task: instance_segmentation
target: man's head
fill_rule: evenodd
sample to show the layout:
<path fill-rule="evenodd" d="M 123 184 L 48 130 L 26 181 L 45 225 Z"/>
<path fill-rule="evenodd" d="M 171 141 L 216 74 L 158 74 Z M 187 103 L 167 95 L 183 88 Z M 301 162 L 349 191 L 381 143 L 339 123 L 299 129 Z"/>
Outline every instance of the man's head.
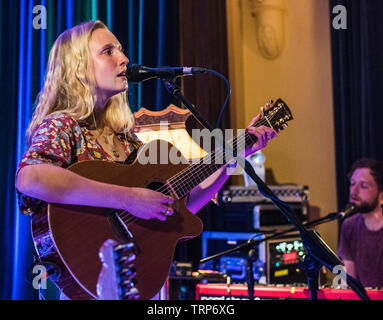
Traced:
<path fill-rule="evenodd" d="M 349 201 L 354 203 L 358 208 L 360 213 L 369 213 L 378 207 L 383 201 L 383 163 L 372 159 L 360 159 L 354 163 L 348 176 L 350 183 L 350 190 Z"/>

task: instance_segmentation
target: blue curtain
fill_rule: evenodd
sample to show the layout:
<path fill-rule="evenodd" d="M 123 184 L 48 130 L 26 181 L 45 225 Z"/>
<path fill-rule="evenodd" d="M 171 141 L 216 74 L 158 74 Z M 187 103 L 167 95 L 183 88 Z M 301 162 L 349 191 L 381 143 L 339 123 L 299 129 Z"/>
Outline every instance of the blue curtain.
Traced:
<path fill-rule="evenodd" d="M 381 140 L 383 136 L 383 127 L 381 121 L 383 117 L 383 110 L 382 106 L 383 94 L 381 77 L 383 73 L 383 29 L 381 25 L 383 16 L 383 0 L 330 0 L 330 25 L 335 16 L 332 12 L 332 8 L 337 5 L 343 5 L 347 13 L 347 24 L 346 29 L 339 29 L 331 28 L 333 79 L 334 122 L 335 134 L 337 192 L 339 209 L 343 208 L 347 202 L 348 196 L 348 182 L 346 176 L 353 162 L 361 157 L 370 157 L 383 160 L 383 146 Z"/>
<path fill-rule="evenodd" d="M 0 299 L 38 299 L 38 293 L 32 287 L 30 269 L 33 262 L 34 251 L 30 233 L 30 218 L 20 214 L 18 210 L 15 189 L 15 170 L 26 149 L 25 132 L 31 117 L 36 96 L 43 84 L 46 64 L 50 48 L 59 34 L 69 27 L 88 20 L 101 19 L 117 37 L 125 48 L 132 63 L 144 64 L 148 66 L 165 65 L 174 65 L 178 63 L 177 22 L 177 0 L 20 0 L 14 1 L 0 1 L 0 71 L 0 85 L 2 96 L 0 124 L 0 175 L 1 179 L 0 196 Z M 172 102 L 161 83 L 154 81 L 150 83 L 132 86 L 128 96 L 133 112 L 143 105 L 153 110 L 159 110 Z M 47 21 L 46 28 L 35 28 L 33 22 L 39 14 L 41 19 L 35 22 L 43 27 L 44 13 Z"/>

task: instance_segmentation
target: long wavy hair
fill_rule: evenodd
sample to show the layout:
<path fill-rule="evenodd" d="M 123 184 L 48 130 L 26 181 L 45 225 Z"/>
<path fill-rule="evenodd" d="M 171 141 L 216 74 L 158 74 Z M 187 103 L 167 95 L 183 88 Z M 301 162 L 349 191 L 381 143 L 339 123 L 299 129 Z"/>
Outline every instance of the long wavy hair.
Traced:
<path fill-rule="evenodd" d="M 98 128 L 102 128 L 108 126 L 113 129 L 116 133 L 122 133 L 129 134 L 134 129 L 134 118 L 127 101 L 126 92 L 122 92 L 110 98 L 103 113 L 100 118 L 96 120 L 94 115 L 95 97 L 95 83 L 92 59 L 89 48 L 89 42 L 93 31 L 100 28 L 107 29 L 105 24 L 98 20 L 83 23 L 65 31 L 57 38 L 50 51 L 44 85 L 37 97 L 35 110 L 26 133 L 28 145 L 30 143 L 35 130 L 46 116 L 51 114 L 64 112 L 72 116 L 75 120 L 85 122 L 91 126 L 94 125 Z"/>

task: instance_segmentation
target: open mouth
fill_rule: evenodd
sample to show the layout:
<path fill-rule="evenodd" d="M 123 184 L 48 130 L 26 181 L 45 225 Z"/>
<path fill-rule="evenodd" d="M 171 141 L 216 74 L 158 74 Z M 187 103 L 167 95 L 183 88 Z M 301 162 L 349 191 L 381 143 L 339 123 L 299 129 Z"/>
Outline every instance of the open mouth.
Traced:
<path fill-rule="evenodd" d="M 127 79 L 126 72 L 127 71 L 123 71 L 121 72 L 116 76 L 121 77 L 122 77 L 126 79 Z"/>

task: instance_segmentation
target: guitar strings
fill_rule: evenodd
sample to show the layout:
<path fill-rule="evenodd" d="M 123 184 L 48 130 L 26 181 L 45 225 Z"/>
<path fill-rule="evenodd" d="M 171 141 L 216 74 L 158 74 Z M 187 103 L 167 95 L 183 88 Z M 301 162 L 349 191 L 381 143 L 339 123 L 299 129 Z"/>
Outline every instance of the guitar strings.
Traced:
<path fill-rule="evenodd" d="M 193 165 L 197 163 L 192 163 L 190 166 L 181 171 L 177 174 L 169 179 L 173 180 L 173 186 L 178 186 L 182 184 L 184 180 L 189 180 L 182 177 L 187 170 L 189 175 L 193 174 L 194 175 L 201 172 L 205 169 L 198 166 Z M 126 211 L 122 211 L 120 214 L 122 219 L 126 218 L 126 214 L 127 215 L 131 216 L 126 219 L 125 223 L 131 223 L 137 221 L 139 218 L 133 215 Z M 154 191 L 156 191 L 167 194 L 171 194 L 172 190 L 168 184 L 165 184 L 158 189 Z M 252 138 L 252 136 L 246 132 L 246 134 L 238 136 L 241 143 L 241 139 Z M 266 120 L 262 119 L 255 124 L 260 127 L 261 125 L 266 124 Z M 217 153 L 219 155 L 222 155 L 217 152 L 208 155 L 208 156 L 202 159 L 202 161 L 208 157 L 215 157 Z M 219 148 L 219 152 L 223 152 L 223 150 Z M 217 169 L 212 172 L 214 172 L 219 169 Z"/>
<path fill-rule="evenodd" d="M 199 163 L 192 163 L 192 164 L 168 180 L 173 180 L 172 184 L 175 190 L 181 185 L 182 185 L 184 181 L 188 181 L 189 179 L 184 178 L 185 172 L 189 170 L 188 175 L 195 175 L 204 171 L 206 169 L 199 166 L 194 166 Z M 128 224 L 132 223 L 140 219 L 126 211 L 124 211 L 119 214 L 124 221 L 124 222 Z M 170 194 L 172 192 L 172 188 L 168 184 L 164 184 L 164 185 L 155 190 L 156 191 L 166 194 Z M 210 154 L 202 159 L 200 159 L 201 163 L 207 159 L 205 158 L 212 158 L 208 161 L 214 160 L 217 154 L 220 155 L 224 151 L 220 148 L 217 152 Z M 252 136 L 247 133 L 239 136 L 239 141 L 244 140 L 244 141 L 248 138 Z M 125 221 L 126 215 L 130 216 Z M 215 169 L 214 172 L 219 169 Z"/>
<path fill-rule="evenodd" d="M 191 163 L 191 165 L 181 171 L 169 179 L 173 181 L 172 184 L 175 189 L 186 181 L 190 180 L 183 177 L 188 170 L 188 175 L 195 175 L 204 171 L 206 167 L 194 166 L 199 163 Z M 123 211 L 119 213 L 122 220 L 128 225 L 140 219 L 126 211 Z M 224 150 L 220 148 L 217 152 L 212 153 L 205 157 L 199 160 L 201 165 L 205 161 L 210 161 L 207 163 L 211 164 L 211 160 L 214 161 L 216 156 L 223 156 Z M 172 188 L 167 184 L 163 185 L 154 191 L 160 192 L 166 194 L 172 194 Z M 237 137 L 237 141 L 232 142 L 242 143 L 246 141 L 246 138 L 249 138 L 253 139 L 251 134 L 250 136 L 246 130 L 245 134 L 241 135 Z M 254 125 L 256 126 L 269 125 L 268 120 L 262 119 Z M 218 168 L 211 173 L 213 173 L 220 168 Z M 221 167 L 226 164 L 222 164 Z"/>
<path fill-rule="evenodd" d="M 184 175 L 184 171 L 188 170 L 191 168 L 189 167 L 181 171 L 169 179 L 174 180 L 178 178 L 178 176 L 183 175 Z M 202 163 L 207 161 L 206 158 L 211 155 L 215 156 L 217 153 L 220 157 L 221 156 L 224 154 L 219 154 L 217 151 L 216 153 L 208 154 L 210 155 L 198 160 Z M 257 126 L 266 125 L 269 123 L 266 120 L 262 119 L 260 121 L 256 123 Z M 251 137 L 246 131 L 244 135 L 239 135 L 241 136 L 236 137 L 236 139 L 240 138 L 241 140 L 244 136 L 244 141 L 240 140 L 239 141 L 241 143 L 245 141 L 246 141 L 246 135 L 250 136 Z M 198 171 L 201 168 L 197 167 L 193 169 Z M 219 149 L 219 151 L 224 151 L 221 149 Z M 237 144 L 238 146 L 238 140 L 237 142 L 236 140 Z M 192 163 L 192 165 L 194 164 L 196 163 Z M 207 162 L 210 163 L 212 162 Z M 209 160 L 211 160 L 210 158 Z"/>
<path fill-rule="evenodd" d="M 177 174 L 169 179 L 175 181 L 172 186 L 178 186 L 182 184 L 184 180 L 189 180 L 182 177 L 187 170 L 189 175 L 193 174 L 194 175 L 201 172 L 205 169 L 198 166 L 193 166 L 193 162 L 190 166 L 181 171 Z M 138 220 L 139 218 L 133 215 L 126 211 L 120 213 L 122 219 L 126 218 L 126 214 L 130 216 L 124 222 L 129 224 Z M 168 184 L 165 184 L 158 189 L 154 191 L 156 191 L 167 194 L 171 194 L 172 190 Z M 244 135 L 239 136 L 240 143 L 242 139 L 246 140 L 248 137 L 252 138 L 252 136 L 246 132 Z M 255 125 L 260 126 L 266 124 L 266 120 L 262 119 Z M 208 155 L 208 156 L 202 159 L 202 161 L 208 157 L 216 157 L 216 154 L 221 155 L 217 152 Z M 223 150 L 219 148 L 219 152 L 223 152 Z M 214 172 L 219 169 L 217 169 L 212 172 Z M 181 178 L 178 177 L 181 176 Z"/>
<path fill-rule="evenodd" d="M 182 185 L 185 180 L 190 180 L 183 177 L 188 170 L 188 175 L 196 176 L 196 174 L 205 171 L 206 167 L 197 166 L 195 165 L 206 163 L 211 165 L 212 159 L 214 161 L 216 156 L 220 156 L 223 154 L 223 150 L 219 148 L 219 152 L 212 153 L 205 157 L 199 160 L 200 162 L 191 163 L 191 165 L 178 173 L 168 180 L 172 180 L 173 189 L 179 190 L 178 186 Z M 155 191 L 169 194 L 173 191 L 168 184 L 165 184 Z M 235 142 L 239 142 L 246 141 L 250 137 L 252 140 L 252 136 L 246 132 L 244 135 L 239 136 Z M 261 125 L 265 122 L 261 121 L 256 124 Z M 219 169 L 215 167 L 212 173 Z M 221 167 L 225 164 L 223 163 L 220 167 Z"/>
<path fill-rule="evenodd" d="M 216 163 L 216 157 L 219 157 L 220 160 L 222 160 L 224 155 L 226 155 L 226 152 L 220 148 L 217 152 L 212 153 L 207 156 L 203 158 L 198 160 L 199 161 L 191 164 L 196 165 L 200 165 L 207 164 L 209 169 L 213 168 L 213 173 L 221 167 L 233 159 L 234 157 L 230 159 L 224 163 Z M 181 171 L 181 172 L 170 178 L 169 180 L 172 180 L 172 185 L 176 187 L 183 183 L 184 178 L 178 179 L 179 175 L 185 175 L 185 173 Z M 195 177 L 197 173 L 200 173 L 206 170 L 206 167 L 198 166 L 192 168 L 187 168 L 182 171 L 189 170 L 189 174 Z M 246 132 L 243 136 L 238 136 L 233 142 L 233 146 L 245 141 L 250 138 L 254 142 L 251 135 Z M 211 167 L 215 165 L 219 168 Z M 188 180 L 190 179 L 185 179 Z"/>

